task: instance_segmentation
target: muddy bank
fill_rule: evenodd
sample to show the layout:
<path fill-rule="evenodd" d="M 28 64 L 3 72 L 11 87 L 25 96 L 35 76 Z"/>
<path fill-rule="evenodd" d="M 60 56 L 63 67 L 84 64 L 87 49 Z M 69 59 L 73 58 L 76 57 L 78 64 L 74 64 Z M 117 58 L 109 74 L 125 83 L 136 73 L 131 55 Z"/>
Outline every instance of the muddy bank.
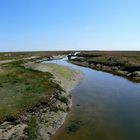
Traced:
<path fill-rule="evenodd" d="M 57 60 L 62 59 L 66 57 L 66 55 L 55 55 L 57 56 L 45 57 L 41 58 L 43 59 L 39 59 L 34 62 L 39 63 L 40 63 L 44 61 L 46 61 Z"/>
<path fill-rule="evenodd" d="M 54 78 L 55 81 L 63 87 L 66 91 L 67 92 L 73 89 L 79 82 L 81 80 L 82 74 L 79 70 L 74 70 L 69 68 L 65 66 L 60 65 L 51 63 L 46 64 L 40 63 L 28 63 L 24 65 L 26 68 L 30 68 L 36 70 L 38 70 L 44 72 L 49 72 L 53 74 Z"/>
<path fill-rule="evenodd" d="M 80 71 L 76 71 L 64 66 L 59 65 L 55 64 L 44 64 L 38 63 L 40 64 L 34 63 L 29 63 L 31 64 L 26 64 L 25 67 L 45 72 L 49 72 L 53 74 L 54 76 L 54 80 L 60 85 L 61 85 L 64 90 L 64 92 L 59 92 L 51 99 L 50 100 L 51 103 L 48 108 L 49 111 L 44 115 L 41 115 L 45 121 L 42 122 L 39 122 L 39 134 L 42 136 L 40 137 L 46 140 L 49 139 L 51 135 L 53 135 L 58 128 L 64 123 L 66 116 L 72 104 L 71 97 L 69 93 L 69 91 L 73 89 L 80 81 L 82 77 L 82 73 Z M 44 124 L 44 122 L 48 122 Z M 42 121 L 42 119 L 40 120 Z"/>
<path fill-rule="evenodd" d="M 75 71 L 69 68 L 62 66 L 54 64 L 47 64 L 33 63 L 29 63 L 24 66 L 28 68 L 45 72 L 49 72 L 53 74 L 54 75 L 54 79 L 50 79 L 58 83 L 62 86 L 63 90 L 63 91 L 56 90 L 54 94 L 53 92 L 50 97 L 44 97 L 44 100 L 39 103 L 35 106 L 29 109 L 21 115 L 18 119 L 14 120 L 14 118 L 10 118 L 6 121 L 0 124 L 0 139 L 6 140 L 10 140 L 35 139 L 40 139 L 49 140 L 50 138 L 55 132 L 63 123 L 69 110 L 71 106 L 71 97 L 68 92 L 78 84 L 80 80 L 82 75 L 79 71 Z"/>
<path fill-rule="evenodd" d="M 70 100 L 68 97 L 64 97 L 64 95 L 58 91 L 59 92 L 53 93 L 53 94 L 48 101 L 41 102 L 41 103 L 26 111 L 19 119 L 15 120 L 10 119 L 0 125 L 0 139 L 3 140 L 13 140 L 28 139 L 26 140 L 35 139 L 42 139 L 46 140 L 50 139 L 50 136 L 54 134 L 56 129 L 57 129 L 62 125 L 64 121 L 70 106 Z M 34 120 L 34 124 L 30 125 L 33 119 Z M 34 131 L 32 131 L 32 129 L 37 129 Z"/>
<path fill-rule="evenodd" d="M 125 77 L 130 80 L 132 81 L 139 82 L 140 82 L 140 67 L 132 68 L 133 69 L 127 68 L 125 68 L 121 66 L 103 65 L 105 64 L 99 63 L 92 63 L 84 61 L 82 61 L 70 60 L 71 63 L 81 66 L 88 67 L 94 69 L 103 71 L 118 75 Z"/>

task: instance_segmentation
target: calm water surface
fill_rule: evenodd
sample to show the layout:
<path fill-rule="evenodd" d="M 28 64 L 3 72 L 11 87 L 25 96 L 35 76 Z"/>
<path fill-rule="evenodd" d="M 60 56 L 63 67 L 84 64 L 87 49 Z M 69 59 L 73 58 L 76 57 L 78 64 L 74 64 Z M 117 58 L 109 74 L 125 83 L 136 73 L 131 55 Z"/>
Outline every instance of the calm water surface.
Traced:
<path fill-rule="evenodd" d="M 73 100 L 73 105 L 71 110 L 63 126 L 57 131 L 56 135 L 52 137 L 52 140 L 140 140 L 140 84 L 131 82 L 124 78 L 107 73 L 86 68 L 74 65 L 67 62 L 63 60 L 57 60 L 52 62 L 64 65 L 69 66 L 75 69 L 79 69 L 84 73 L 84 77 L 80 84 L 73 90 L 71 92 Z"/>

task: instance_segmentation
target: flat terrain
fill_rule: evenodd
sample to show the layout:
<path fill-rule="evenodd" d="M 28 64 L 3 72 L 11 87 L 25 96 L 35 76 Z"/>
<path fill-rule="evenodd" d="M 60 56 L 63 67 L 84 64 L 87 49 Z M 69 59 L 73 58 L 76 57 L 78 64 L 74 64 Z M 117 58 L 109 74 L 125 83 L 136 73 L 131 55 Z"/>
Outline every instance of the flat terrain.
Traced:
<path fill-rule="evenodd" d="M 53 76 L 50 72 L 41 72 L 34 70 L 30 69 L 26 69 L 23 65 L 25 63 L 46 57 L 48 58 L 51 57 L 58 55 L 64 55 L 69 53 L 70 52 L 65 52 L 61 51 L 63 52 L 20 52 L 10 53 L 12 52 L 6 53 L 0 53 L 0 122 L 4 120 L 9 120 L 7 119 L 15 118 L 19 116 L 27 109 L 41 101 L 42 99 L 47 98 L 52 94 L 55 93 L 55 89 L 61 90 L 61 87 L 52 80 Z"/>
<path fill-rule="evenodd" d="M 40 51 L 37 51 L 33 52 L 0 52 L 0 60 L 4 60 L 19 59 L 26 58 L 30 57 L 37 56 L 41 58 L 42 57 L 50 57 L 58 55 L 63 55 L 71 53 L 73 51 L 42 51 L 38 52 Z"/>
<path fill-rule="evenodd" d="M 101 63 L 111 65 L 120 65 L 128 67 L 136 66 L 140 66 L 140 51 L 85 51 L 81 52 L 78 56 L 82 56 L 83 57 L 88 61 L 98 62 Z"/>
<path fill-rule="evenodd" d="M 124 76 L 135 79 L 138 81 L 140 80 L 140 51 L 81 51 L 80 54 L 77 54 L 78 58 L 72 59 L 71 62 L 84 66 L 86 66 L 97 69 L 97 70 L 101 70 L 114 73 L 115 74 L 123 75 Z"/>
<path fill-rule="evenodd" d="M 29 69 L 26 69 L 22 66 L 20 65 L 24 62 L 20 61 L 17 61 L 19 62 L 14 62 L 6 64 L 2 66 L 3 71 L 5 71 L 0 74 L 0 121 L 4 120 L 5 119 L 10 119 L 11 117 L 15 117 L 14 118 L 21 114 L 25 109 L 29 108 L 34 105 L 38 102 L 45 98 L 49 97 L 49 95 L 54 93 L 56 89 L 60 89 L 59 85 L 55 84 L 52 80 L 50 80 L 53 76 L 49 73 L 47 72 L 45 73 Z"/>
<path fill-rule="evenodd" d="M 30 68 L 36 70 L 42 71 L 45 72 L 49 72 L 53 74 L 55 76 L 54 79 L 59 82 L 60 81 L 62 82 L 58 84 L 61 85 L 65 90 L 66 88 L 68 92 L 69 91 L 74 87 L 75 87 L 75 85 L 77 82 L 78 84 L 82 76 L 82 74 L 79 70 L 75 70 L 71 69 L 68 67 L 52 63 L 45 64 L 39 63 L 28 63 L 30 64 L 26 64 L 25 67 Z"/>
<path fill-rule="evenodd" d="M 53 133 L 62 125 L 64 121 L 71 104 L 69 93 L 70 90 L 79 82 L 81 74 L 77 71 L 75 71 L 67 67 L 62 66 L 55 64 L 45 64 L 39 63 L 43 60 L 58 59 L 70 52 L 49 52 L 49 54 L 45 54 L 39 52 L 38 54 L 27 55 L 26 52 L 24 56 L 25 57 L 21 57 L 21 53 L 16 54 L 17 57 L 11 53 L 13 56 L 9 57 L 12 58 L 8 60 L 9 56 L 3 57 L 0 61 L 0 139 L 10 140 L 21 139 L 27 139 L 31 140 L 42 139 L 48 140 Z"/>

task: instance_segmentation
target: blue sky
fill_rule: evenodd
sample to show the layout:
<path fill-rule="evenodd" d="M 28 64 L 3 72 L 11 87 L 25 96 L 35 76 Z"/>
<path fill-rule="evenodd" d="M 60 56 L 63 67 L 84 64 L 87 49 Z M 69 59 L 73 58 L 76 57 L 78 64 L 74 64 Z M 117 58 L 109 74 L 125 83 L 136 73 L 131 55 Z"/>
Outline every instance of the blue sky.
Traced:
<path fill-rule="evenodd" d="M 0 51 L 12 51 L 53 50 L 76 50 L 74 49 L 83 50 L 140 50 L 140 0 L 0 0 Z"/>

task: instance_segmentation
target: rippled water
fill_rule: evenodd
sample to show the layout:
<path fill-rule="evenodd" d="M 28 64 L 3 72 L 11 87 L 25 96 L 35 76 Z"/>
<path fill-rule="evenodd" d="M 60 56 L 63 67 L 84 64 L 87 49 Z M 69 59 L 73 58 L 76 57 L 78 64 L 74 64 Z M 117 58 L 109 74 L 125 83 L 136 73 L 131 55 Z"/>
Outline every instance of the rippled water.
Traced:
<path fill-rule="evenodd" d="M 73 65 L 63 60 L 57 60 L 53 63 L 56 63 L 72 67 L 76 69 L 80 69 L 84 73 L 84 77 L 80 84 L 73 90 L 71 92 L 73 100 L 73 105 L 71 110 L 63 126 L 57 131 L 56 135 L 52 137 L 52 140 L 140 140 L 140 84 L 131 82 L 124 78 L 107 73 Z"/>

